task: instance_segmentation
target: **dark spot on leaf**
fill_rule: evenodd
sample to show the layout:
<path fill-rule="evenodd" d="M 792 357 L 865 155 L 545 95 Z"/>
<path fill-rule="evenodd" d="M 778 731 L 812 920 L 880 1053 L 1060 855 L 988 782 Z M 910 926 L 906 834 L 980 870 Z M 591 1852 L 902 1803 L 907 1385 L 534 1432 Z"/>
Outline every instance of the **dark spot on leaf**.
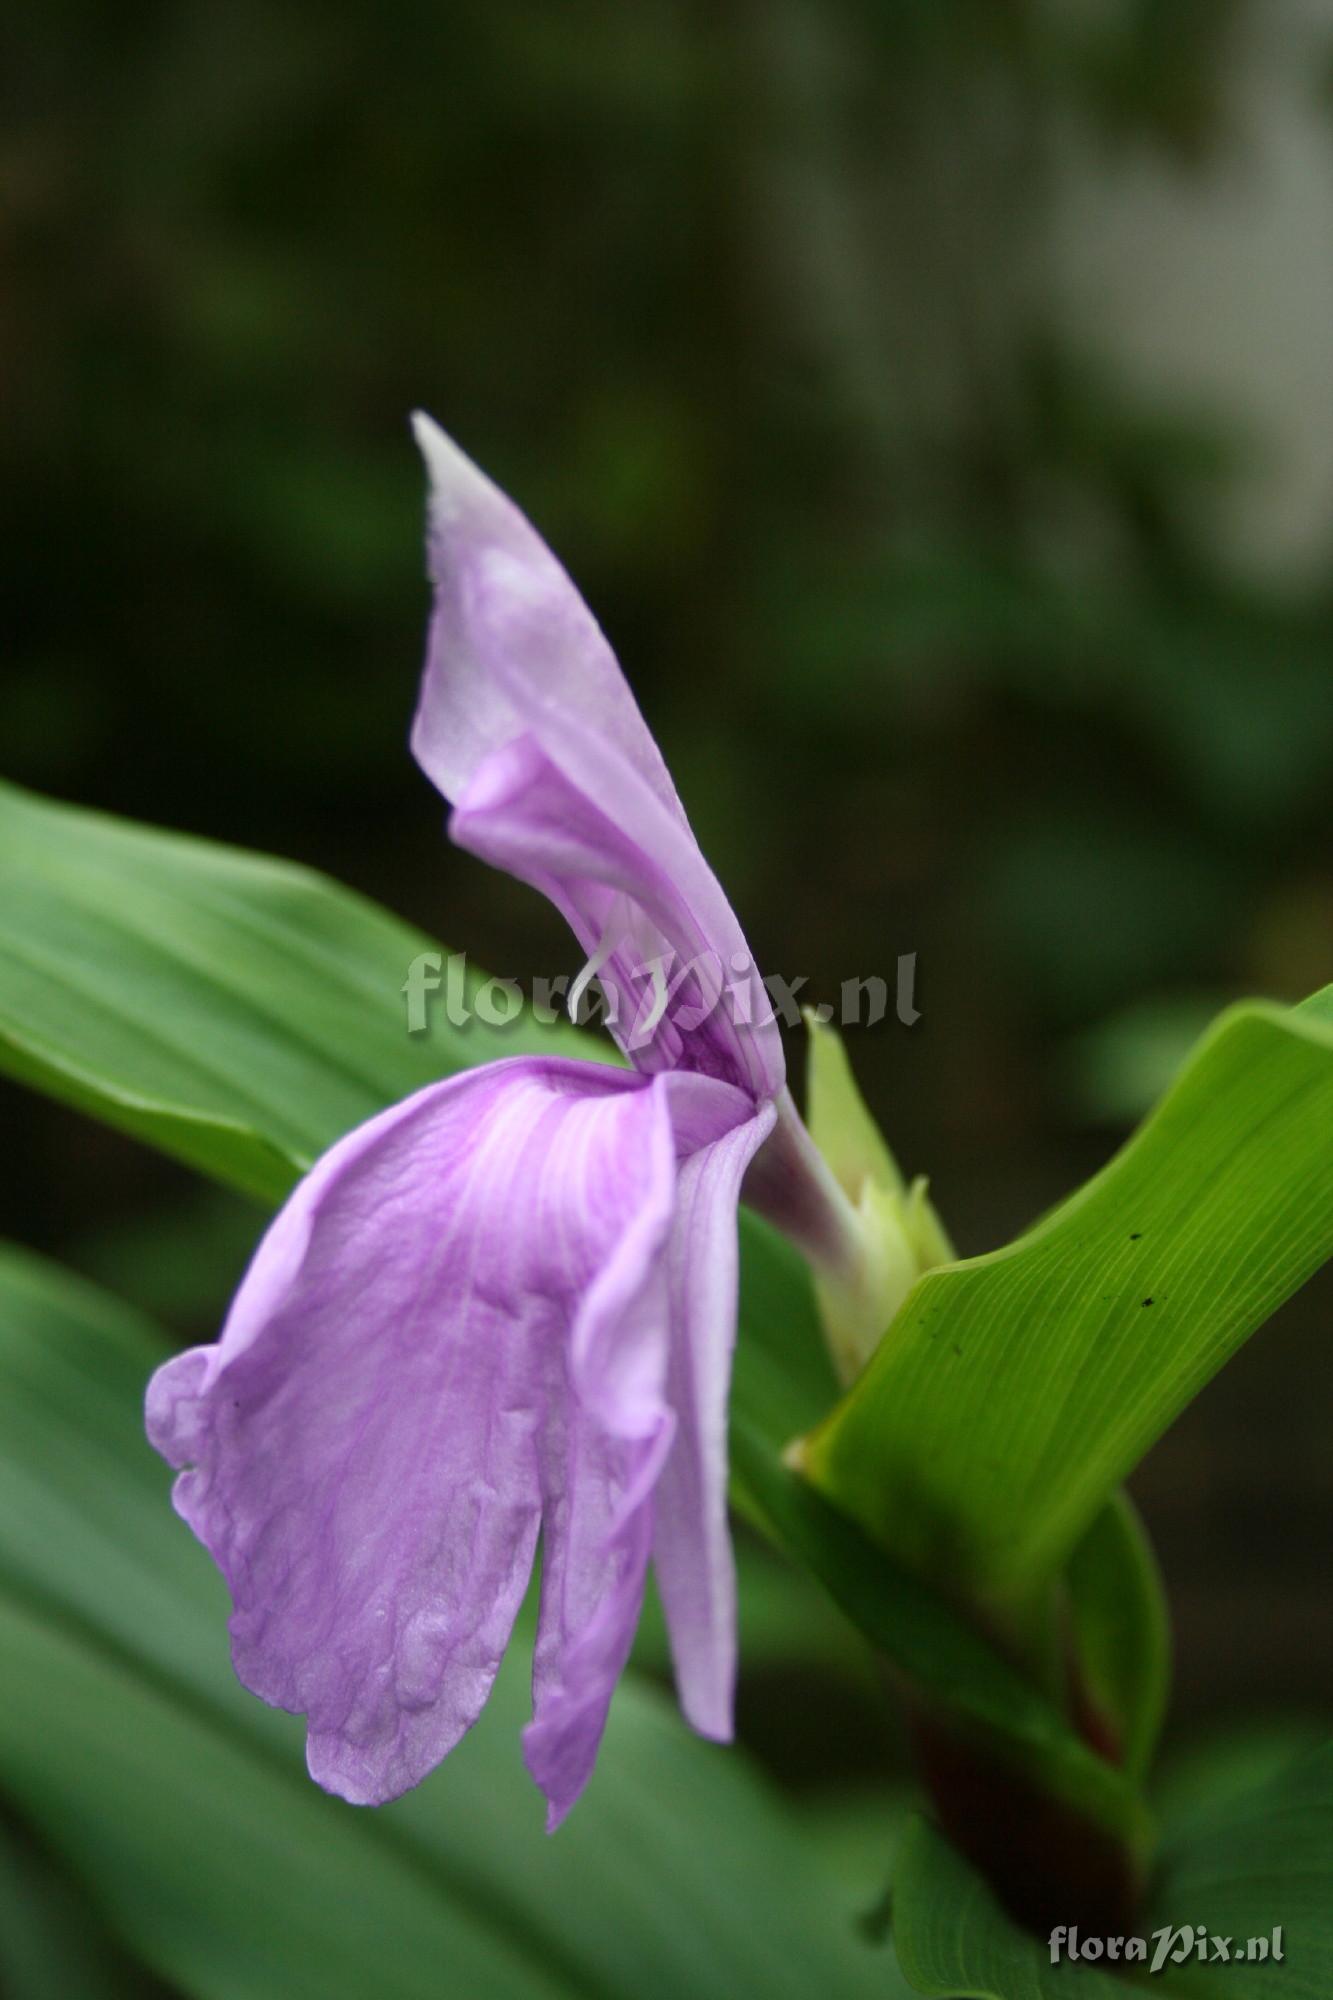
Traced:
<path fill-rule="evenodd" d="M 963 1350 L 961 1346 L 956 1343 L 952 1345 L 951 1350 L 954 1355 L 960 1357 L 962 1356 Z"/>
<path fill-rule="evenodd" d="M 1144 1307 L 1151 1306 L 1154 1302 L 1153 1296 L 1150 1296 L 1143 1299 L 1141 1303 Z"/>
<path fill-rule="evenodd" d="M 1129 1240 L 1134 1241 L 1142 1240 L 1141 1239 L 1142 1232 L 1131 1232 Z"/>

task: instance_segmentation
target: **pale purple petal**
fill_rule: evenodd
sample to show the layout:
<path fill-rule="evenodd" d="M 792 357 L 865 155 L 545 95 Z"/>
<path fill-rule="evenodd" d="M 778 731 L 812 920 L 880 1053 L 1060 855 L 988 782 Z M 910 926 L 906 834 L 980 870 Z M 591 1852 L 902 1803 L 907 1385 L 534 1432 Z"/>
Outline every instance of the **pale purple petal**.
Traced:
<path fill-rule="evenodd" d="M 727 1506 L 727 1417 L 738 1298 L 738 1201 L 742 1177 L 775 1122 L 773 1108 L 765 1105 L 752 1120 L 682 1161 L 670 1247 L 671 1341 L 666 1394 L 676 1418 L 676 1436 L 657 1485 L 653 1561 L 670 1638 L 678 1694 L 686 1718 L 699 1733 L 724 1741 L 732 1737 L 737 1645 L 735 1584 Z"/>
<path fill-rule="evenodd" d="M 586 953 L 611 952 L 611 975 L 632 998 L 615 1030 L 622 1044 L 641 1068 L 686 1067 L 738 1083 L 758 1099 L 774 1096 L 785 1076 L 779 1031 L 740 926 L 689 828 L 661 758 L 609 648 L 570 580 L 519 511 L 426 419 L 416 421 L 432 480 L 430 560 L 437 595 L 412 747 L 423 768 L 455 807 L 452 837 L 549 894 L 569 919 Z M 676 986 L 651 1034 L 632 1035 L 654 1016 L 651 982 L 642 970 L 660 958 Z M 702 1025 L 700 1000 L 712 1003 Z"/>
<path fill-rule="evenodd" d="M 217 1346 L 180 1356 L 157 1373 L 147 1402 L 150 1437 L 181 1472 L 175 1503 L 220 1565 L 233 1593 L 233 1654 L 239 1676 L 264 1699 L 308 1715 L 311 1774 L 352 1801 L 381 1802 L 419 1781 L 472 1724 L 486 1699 L 526 1586 L 543 1511 L 557 1544 L 578 1462 L 573 1433 L 617 1421 L 630 1442 L 605 1437 L 606 1493 L 622 1499 L 634 1473 L 634 1439 L 664 1427 L 665 1295 L 661 1264 L 674 1206 L 675 1148 L 665 1087 L 591 1065 L 523 1060 L 492 1065 L 429 1088 L 348 1135 L 307 1176 L 262 1243 Z M 613 1301 L 648 1352 L 627 1369 L 606 1368 L 595 1418 L 575 1407 L 572 1348 L 581 1312 L 598 1295 Z"/>
<path fill-rule="evenodd" d="M 678 1429 L 668 1394 L 674 1316 L 715 1281 L 681 1272 L 681 1256 L 717 1255 L 722 1275 L 711 1334 L 725 1358 L 734 1330 L 735 1173 L 730 1166 L 766 1129 L 744 1092 L 700 1076 L 643 1077 L 563 1060 L 516 1059 L 433 1085 L 345 1137 L 306 1177 L 263 1239 L 217 1345 L 181 1355 L 156 1373 L 148 1395 L 149 1437 L 180 1471 L 175 1504 L 217 1560 L 233 1593 L 232 1651 L 239 1677 L 264 1699 L 309 1716 L 309 1768 L 323 1785 L 356 1802 L 383 1802 L 419 1781 L 471 1726 L 488 1696 L 542 1537 L 543 1580 L 527 1760 L 558 1822 L 586 1783 L 635 1627 L 655 1532 L 656 1490 Z M 720 1594 L 731 1589 L 725 1533 L 696 1538 L 692 1559 L 721 1566 Z M 696 1221 L 706 1185 L 725 1209 L 701 1235 Z M 677 1233 L 678 1189 L 685 1190 L 686 1239 Z M 732 1320 L 723 1313 L 730 1237 Z M 718 1174 L 700 1178 L 696 1163 L 717 1155 Z"/>
<path fill-rule="evenodd" d="M 669 774 L 607 641 L 566 571 L 522 513 L 428 416 L 417 413 L 412 426 L 431 478 L 429 565 L 436 592 L 427 683 L 414 725 L 413 754 L 446 797 L 455 800 L 485 757 L 529 728 L 535 704 L 578 718 L 620 756 L 682 827 L 686 820 Z"/>
<path fill-rule="evenodd" d="M 696 1411 L 670 1410 L 669 1373 L 676 1368 L 657 1336 L 662 1320 L 671 1323 L 671 1352 L 682 1334 L 673 1322 L 676 1310 L 696 1315 L 684 1339 L 707 1337 L 717 1346 L 718 1361 L 706 1364 L 724 1394 L 734 1335 L 738 1176 L 772 1120 L 767 1110 L 756 1118 L 745 1093 L 703 1078 L 684 1075 L 659 1079 L 670 1106 L 679 1173 L 670 1249 L 631 1300 L 610 1265 L 589 1293 L 573 1337 L 572 1362 L 578 1412 L 567 1432 L 569 1460 L 564 1492 L 544 1531 L 541 1608 L 534 1662 L 534 1719 L 523 1736 L 527 1767 L 550 1800 L 549 1825 L 556 1826 L 582 1790 L 591 1771 L 616 1681 L 628 1656 L 641 1605 L 646 1564 L 654 1548 L 659 1496 L 675 1458 L 675 1439 L 683 1434 L 693 1460 Z M 716 1582 L 698 1587 L 722 1608 L 719 1621 L 734 1633 L 733 1573 L 725 1507 L 725 1405 L 719 1410 L 718 1459 L 709 1463 L 709 1500 L 716 1496 L 722 1512 L 696 1533 L 697 1509 L 673 1537 L 687 1561 L 716 1565 Z M 718 1273 L 685 1274 L 681 1258 L 693 1254 L 718 1256 Z M 697 1163 L 717 1157 L 718 1173 L 701 1181 Z M 734 1647 L 714 1650 L 714 1665 L 725 1654 L 734 1677 Z M 722 1204 L 705 1225 L 701 1208 Z"/>
<path fill-rule="evenodd" d="M 597 975 L 616 1006 L 616 1035 L 639 1068 L 650 1072 L 665 1068 L 695 1070 L 766 1096 L 772 1077 L 756 1063 L 763 1046 L 735 1019 L 768 1007 L 738 930 L 731 959 L 720 958 L 715 941 L 730 915 L 723 906 L 710 910 L 702 889 L 693 901 L 680 887 L 698 856 L 688 836 L 666 821 L 656 832 L 657 847 L 645 848 L 634 837 L 627 815 L 603 809 L 599 799 L 615 804 L 618 772 L 606 769 L 580 790 L 529 735 L 488 758 L 459 802 L 449 828 L 455 842 L 538 888 L 560 908 L 590 953 L 604 937 L 610 945 Z M 667 988 L 659 1004 L 650 968 L 656 961 Z M 771 1022 L 763 1033 L 777 1038 Z"/>
<path fill-rule="evenodd" d="M 653 1542 L 654 1485 L 674 1429 L 668 1414 L 653 1438 L 632 1443 L 608 1438 L 598 1425 L 576 1411 L 567 1431 L 568 1466 L 564 1489 L 548 1516 L 543 1544 L 541 1607 L 533 1667 L 534 1715 L 522 1738 L 527 1769 L 548 1799 L 548 1828 L 554 1830 L 578 1798 L 591 1775 L 614 1690 L 629 1655 L 641 1610 L 647 1564 Z"/>

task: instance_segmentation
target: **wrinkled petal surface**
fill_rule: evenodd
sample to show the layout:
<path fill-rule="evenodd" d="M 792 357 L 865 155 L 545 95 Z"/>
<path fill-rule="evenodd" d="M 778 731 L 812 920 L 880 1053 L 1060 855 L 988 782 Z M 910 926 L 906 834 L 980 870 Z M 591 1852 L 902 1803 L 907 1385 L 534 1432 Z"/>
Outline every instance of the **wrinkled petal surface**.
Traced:
<path fill-rule="evenodd" d="M 415 423 L 431 477 L 430 568 L 436 591 L 427 662 L 413 735 L 416 759 L 456 810 L 450 831 L 460 843 L 543 890 L 560 906 L 615 999 L 617 1037 L 640 1069 L 690 1069 L 740 1085 L 759 1100 L 774 1096 L 785 1079 L 779 1032 L 740 926 L 690 830 L 666 769 L 608 644 L 568 576 L 518 509 L 425 417 Z"/>
<path fill-rule="evenodd" d="M 492 1065 L 428 1088 L 347 1135 L 305 1178 L 263 1239 L 218 1343 L 169 1361 L 149 1385 L 148 1422 L 152 1442 L 179 1469 L 175 1505 L 218 1561 L 233 1594 L 232 1649 L 239 1677 L 264 1699 L 309 1716 L 309 1768 L 322 1784 L 356 1802 L 382 1802 L 421 1780 L 475 1720 L 490 1690 L 542 1538 L 543 1588 L 529 1762 L 558 1819 L 585 1784 L 637 1618 L 663 1468 L 672 1462 L 678 1425 L 670 1401 L 679 1190 L 712 1148 L 729 1157 L 754 1117 L 742 1093 L 700 1078 L 644 1078 L 577 1063 L 525 1059 Z"/>

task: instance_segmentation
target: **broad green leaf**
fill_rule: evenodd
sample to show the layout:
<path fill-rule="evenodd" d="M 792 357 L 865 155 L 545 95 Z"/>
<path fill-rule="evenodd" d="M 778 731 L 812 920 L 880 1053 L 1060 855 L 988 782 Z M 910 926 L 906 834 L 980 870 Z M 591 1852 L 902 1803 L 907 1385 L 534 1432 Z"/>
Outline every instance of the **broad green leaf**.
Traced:
<path fill-rule="evenodd" d="M 1306 1017 L 1319 1020 L 1333 1027 L 1333 985 L 1329 985 L 1311 995 L 1297 1005 L 1295 1012 Z"/>
<path fill-rule="evenodd" d="M 1168 1615 L 1155 1557 L 1128 1497 L 1119 1493 L 1105 1506 L 1074 1551 L 1065 1572 L 1069 1608 L 1072 1666 L 1080 1681 L 1080 1707 L 1087 1709 L 1095 1740 L 1109 1739 L 1108 1748 L 1131 1775 L 1143 1780 L 1150 1767 L 1164 1715 L 1170 1678 L 1170 1640 Z"/>
<path fill-rule="evenodd" d="M 402 990 L 410 962 L 439 946 L 369 902 L 303 868 L 55 804 L 0 785 L 0 899 L 6 915 L 0 946 L 0 1067 L 265 1199 L 278 1199 L 335 1137 L 391 1102 L 444 1075 L 487 1058 L 544 1049 L 606 1055 L 605 1045 L 521 1018 L 501 1029 L 477 1020 L 453 1028 L 442 1003 L 430 1006 L 426 1033 L 409 1034 Z"/>
<path fill-rule="evenodd" d="M 1193 1956 L 1161 1973 L 1163 1989 L 1207 2000 L 1326 2000 L 1333 1988 L 1333 1743 L 1290 1761 L 1261 1784 L 1207 1805 L 1182 1819 L 1167 1839 L 1145 1926 L 1203 1926 L 1210 1935 L 1230 1939 L 1233 1952 L 1282 1928 L 1283 1958 L 1223 1962 L 1212 1955 L 1202 1964 Z"/>
<path fill-rule="evenodd" d="M 200 2000 L 333 2000 L 459 1993 L 469 2000 L 677 2000 L 682 1992 L 728 2000 L 737 1993 L 895 1995 L 892 1964 L 860 1943 L 816 1852 L 739 1754 L 699 1744 L 664 1702 L 628 1684 L 620 1691 L 594 1786 L 565 1829 L 548 1839 L 538 1798 L 519 1764 L 518 1731 L 527 1708 L 521 1659 L 508 1667 L 481 1724 L 433 1779 L 395 1806 L 362 1812 L 322 1795 L 304 1773 L 300 1724 L 263 1707 L 235 1683 L 226 1655 L 225 1594 L 211 1564 L 167 1506 L 167 1475 L 141 1439 L 142 1380 L 162 1346 L 135 1317 L 33 1258 L 0 1253 L 0 1787 L 85 1887 L 124 1941 L 146 1962 Z"/>
<path fill-rule="evenodd" d="M 1125 2000 L 1125 1983 L 1094 1966 L 1078 1962 L 1052 1963 L 1050 1945 L 1021 1928 L 1006 1914 L 985 1882 L 927 1820 L 916 1819 L 903 1837 L 894 1871 L 892 1893 L 893 1939 L 900 1966 L 914 1990 L 935 2000 Z"/>
<path fill-rule="evenodd" d="M 1333 1721 L 1328 1714 L 1299 1711 L 1256 1717 L 1240 1727 L 1216 1728 L 1174 1749 L 1154 1779 L 1153 1797 L 1164 1824 L 1175 1827 L 1195 1818 L 1212 1818 L 1287 1769 L 1299 1759 L 1321 1748 L 1333 1735 Z"/>
<path fill-rule="evenodd" d="M 801 1824 L 815 1841 L 827 1864 L 834 1868 L 853 1902 L 861 1935 L 878 1943 L 888 1941 L 890 1929 L 892 1864 L 905 1829 L 919 1810 L 919 1796 L 908 1786 L 870 1788 L 853 1785 L 817 1791 L 801 1800 Z"/>
<path fill-rule="evenodd" d="M 408 963 L 430 942 L 339 888 L 305 871 L 0 791 L 0 880 L 11 889 L 8 941 L 0 949 L 0 1057 L 12 1071 L 270 1201 L 351 1124 L 440 1073 L 532 1046 L 606 1056 L 605 1046 L 567 1029 L 556 1034 L 529 1022 L 501 1032 L 480 1024 L 409 1038 L 400 993 Z M 816 1423 L 836 1398 L 805 1265 L 771 1230 L 744 1213 L 741 1336 L 733 1399 L 733 1451 L 737 1498 L 770 1535 L 812 1570 L 856 1623 L 913 1678 L 932 1675 L 961 1699 L 964 1682 L 981 1727 L 1015 1733 L 1017 1758 L 1051 1762 L 1057 1782 L 1119 1829 L 1139 1820 L 1130 1790 L 1004 1661 L 782 1467 L 783 1446 Z"/>
<path fill-rule="evenodd" d="M 1228 1357 L 1333 1251 L 1333 1025 L 1318 1005 L 1295 1010 L 1255 1002 L 1232 1009 L 1215 1025 L 1155 1112 L 1104 1170 L 1029 1233 L 1000 1251 L 928 1273 L 917 1283 L 857 1385 L 807 1442 L 804 1465 L 812 1481 L 904 1563 L 985 1605 L 1022 1607 L 1056 1574 L 1113 1489 Z"/>
<path fill-rule="evenodd" d="M 0 1993 L 8 2000 L 131 2000 L 145 1991 L 144 1975 L 131 1966 L 86 1900 L 35 1846 L 20 1827 L 0 1816 Z"/>

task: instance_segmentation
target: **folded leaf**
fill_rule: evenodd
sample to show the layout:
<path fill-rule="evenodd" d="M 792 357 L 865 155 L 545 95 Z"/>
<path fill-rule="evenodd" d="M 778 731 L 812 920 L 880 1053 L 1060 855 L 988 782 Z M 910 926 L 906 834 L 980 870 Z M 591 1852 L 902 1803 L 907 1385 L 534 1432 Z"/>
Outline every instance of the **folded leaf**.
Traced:
<path fill-rule="evenodd" d="M 1131 1775 L 1143 1780 L 1149 1771 L 1165 1711 L 1170 1675 L 1170 1640 L 1168 1614 L 1155 1557 L 1127 1495 L 1117 1493 L 1102 1511 L 1073 1553 L 1065 1573 L 1069 1612 L 1069 1667 L 1076 1702 L 1092 1740 L 1101 1742 Z"/>
<path fill-rule="evenodd" d="M 972 1602 L 1003 1610 L 1029 1602 L 1058 1571 L 1109 1496 L 1177 1414 L 1235 1350 L 1333 1251 L 1333 1024 L 1318 1002 L 1295 1010 L 1257 1003 L 1235 1007 L 1217 1022 L 1153 1115 L 1102 1172 L 1029 1233 L 1001 1250 L 929 1273 L 918 1282 L 856 1386 L 806 1443 L 803 1464 L 813 1483 L 907 1566 L 942 1580 Z"/>

